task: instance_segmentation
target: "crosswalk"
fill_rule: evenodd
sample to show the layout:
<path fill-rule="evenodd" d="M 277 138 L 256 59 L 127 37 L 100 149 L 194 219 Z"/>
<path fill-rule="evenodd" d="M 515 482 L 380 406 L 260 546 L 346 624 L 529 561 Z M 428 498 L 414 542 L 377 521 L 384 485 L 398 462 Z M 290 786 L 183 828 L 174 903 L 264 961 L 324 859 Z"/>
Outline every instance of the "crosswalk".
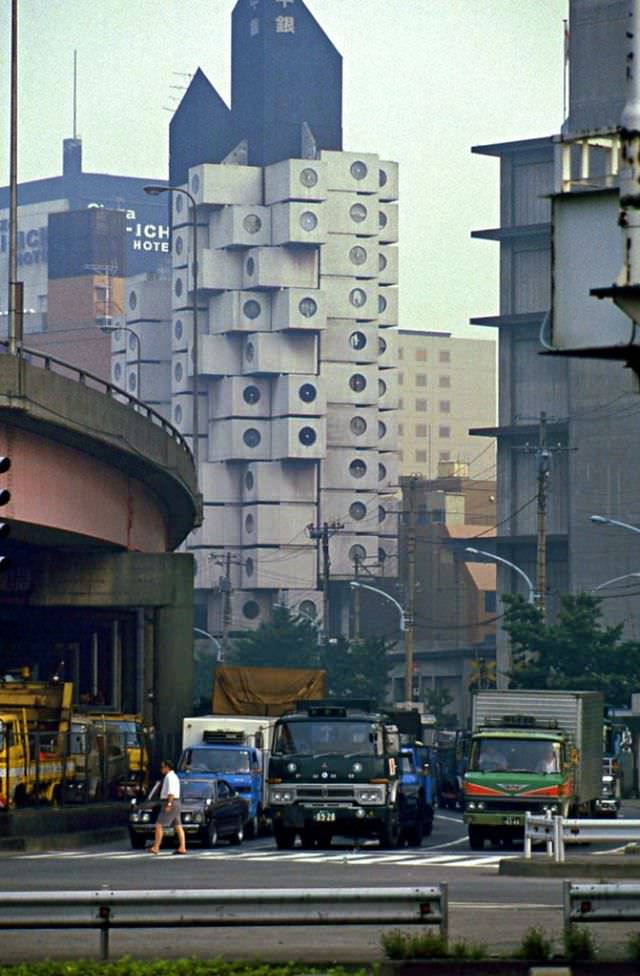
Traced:
<path fill-rule="evenodd" d="M 194 849 L 189 850 L 189 858 L 194 860 L 243 861 L 258 863 L 276 862 L 280 864 L 287 862 L 306 864 L 320 863 L 325 864 L 350 864 L 356 866 L 374 865 L 379 866 L 387 865 L 422 866 L 438 865 L 447 867 L 495 869 L 501 860 L 518 856 L 517 854 L 473 854 L 442 852 L 416 849 L 410 852 L 393 852 L 372 850 L 348 851 L 296 851 L 279 851 L 275 848 L 242 850 L 221 848 L 212 850 Z M 33 860 L 49 858 L 59 858 L 67 860 L 138 860 L 150 857 L 146 851 L 83 851 L 65 850 L 13 855 L 19 859 Z M 158 859 L 171 855 L 171 851 L 162 852 Z"/>

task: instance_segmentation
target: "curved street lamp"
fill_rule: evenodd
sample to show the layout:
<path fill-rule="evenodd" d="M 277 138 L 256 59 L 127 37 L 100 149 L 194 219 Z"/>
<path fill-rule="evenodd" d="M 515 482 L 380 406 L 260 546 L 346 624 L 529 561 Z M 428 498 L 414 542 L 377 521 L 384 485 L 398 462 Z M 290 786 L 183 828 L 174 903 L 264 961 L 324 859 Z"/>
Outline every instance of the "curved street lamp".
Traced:
<path fill-rule="evenodd" d="M 350 587 L 354 589 L 361 589 L 368 590 L 382 597 L 392 603 L 396 608 L 400 615 L 400 632 L 405 636 L 406 628 L 406 614 L 404 609 L 396 599 L 384 591 L 370 585 L 355 581 L 350 581 Z M 413 655 L 408 653 L 405 640 L 405 701 L 409 702 L 413 701 Z"/>
<path fill-rule="evenodd" d="M 636 533 L 640 533 L 640 527 L 632 525 L 623 521 L 597 515 L 591 515 L 590 520 L 593 524 L 600 525 L 611 525 L 623 528 Z"/>
<path fill-rule="evenodd" d="M 631 573 L 627 573 L 605 581 L 592 588 L 589 592 L 593 593 L 617 582 L 630 578 L 636 578 L 640 577 L 640 572 L 633 572 Z"/>
<path fill-rule="evenodd" d="M 403 634 L 406 628 L 405 623 L 405 612 L 400 603 L 394 598 L 383 590 L 370 585 L 354 581 L 350 581 L 350 588 L 368 590 L 375 593 L 393 603 L 398 610 L 400 615 L 400 630 Z"/>
<path fill-rule="evenodd" d="M 198 260 L 197 237 L 197 206 L 196 201 L 191 192 L 183 187 L 175 186 L 148 185 L 143 188 L 145 193 L 152 196 L 157 196 L 163 193 L 180 193 L 187 197 L 191 204 L 191 221 L 193 241 L 193 257 L 192 268 L 194 297 L 192 306 L 193 322 L 193 338 L 192 342 L 193 358 L 193 397 L 192 420 L 193 427 L 192 450 L 197 477 L 199 481 L 199 410 L 198 406 L 199 370 L 198 303 Z"/>
<path fill-rule="evenodd" d="M 536 594 L 534 586 L 530 578 L 520 567 L 508 560 L 495 554 L 471 547 L 466 547 L 464 551 L 474 554 L 483 556 L 501 563 L 509 567 L 521 576 L 527 584 L 528 588 L 528 603 L 533 604 L 536 602 Z"/>

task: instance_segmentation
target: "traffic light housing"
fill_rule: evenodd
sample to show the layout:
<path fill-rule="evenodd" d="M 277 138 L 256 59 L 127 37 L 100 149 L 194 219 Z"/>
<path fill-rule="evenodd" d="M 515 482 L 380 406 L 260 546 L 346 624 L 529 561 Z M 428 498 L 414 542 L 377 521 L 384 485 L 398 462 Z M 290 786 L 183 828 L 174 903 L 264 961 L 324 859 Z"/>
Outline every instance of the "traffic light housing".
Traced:
<path fill-rule="evenodd" d="M 11 493 L 7 487 L 0 487 L 0 508 L 8 504 L 11 499 Z M 11 466 L 11 459 L 7 456 L 0 456 L 0 474 L 4 474 L 10 470 Z M 10 524 L 2 520 L 0 512 L 0 539 L 6 539 L 10 532 Z M 0 572 L 9 568 L 9 560 L 7 556 L 0 554 Z"/>

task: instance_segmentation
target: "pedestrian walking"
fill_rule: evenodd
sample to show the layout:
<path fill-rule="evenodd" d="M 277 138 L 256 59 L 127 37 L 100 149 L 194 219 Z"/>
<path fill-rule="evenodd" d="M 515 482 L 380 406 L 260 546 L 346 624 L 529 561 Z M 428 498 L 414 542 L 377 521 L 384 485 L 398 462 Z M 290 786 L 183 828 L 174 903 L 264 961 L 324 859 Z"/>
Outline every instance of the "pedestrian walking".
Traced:
<path fill-rule="evenodd" d="M 180 781 L 173 768 L 172 762 L 168 760 L 163 760 L 160 765 L 160 770 L 163 776 L 163 781 L 161 789 L 161 806 L 155 826 L 155 834 L 153 844 L 149 850 L 153 854 L 159 854 L 165 828 L 174 826 L 179 845 L 173 854 L 187 854 L 185 834 L 181 822 L 180 785 Z"/>

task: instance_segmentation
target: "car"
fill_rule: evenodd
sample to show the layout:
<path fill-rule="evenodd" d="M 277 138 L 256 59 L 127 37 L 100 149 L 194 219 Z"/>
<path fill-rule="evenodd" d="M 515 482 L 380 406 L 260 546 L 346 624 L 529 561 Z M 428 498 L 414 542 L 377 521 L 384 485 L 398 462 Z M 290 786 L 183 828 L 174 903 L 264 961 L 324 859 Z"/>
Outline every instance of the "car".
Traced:
<path fill-rule="evenodd" d="M 181 820 L 187 842 L 198 839 L 204 847 L 214 847 L 219 839 L 224 838 L 234 845 L 243 842 L 245 825 L 249 817 L 249 804 L 224 780 L 199 779 L 191 776 L 188 780 L 181 780 Z M 157 781 L 145 800 L 139 801 L 132 799 L 129 817 L 129 834 L 132 847 L 136 849 L 144 848 L 146 841 L 153 839 L 156 820 L 161 806 L 161 782 Z M 172 837 L 175 832 L 173 828 L 165 828 L 164 837 Z"/>

